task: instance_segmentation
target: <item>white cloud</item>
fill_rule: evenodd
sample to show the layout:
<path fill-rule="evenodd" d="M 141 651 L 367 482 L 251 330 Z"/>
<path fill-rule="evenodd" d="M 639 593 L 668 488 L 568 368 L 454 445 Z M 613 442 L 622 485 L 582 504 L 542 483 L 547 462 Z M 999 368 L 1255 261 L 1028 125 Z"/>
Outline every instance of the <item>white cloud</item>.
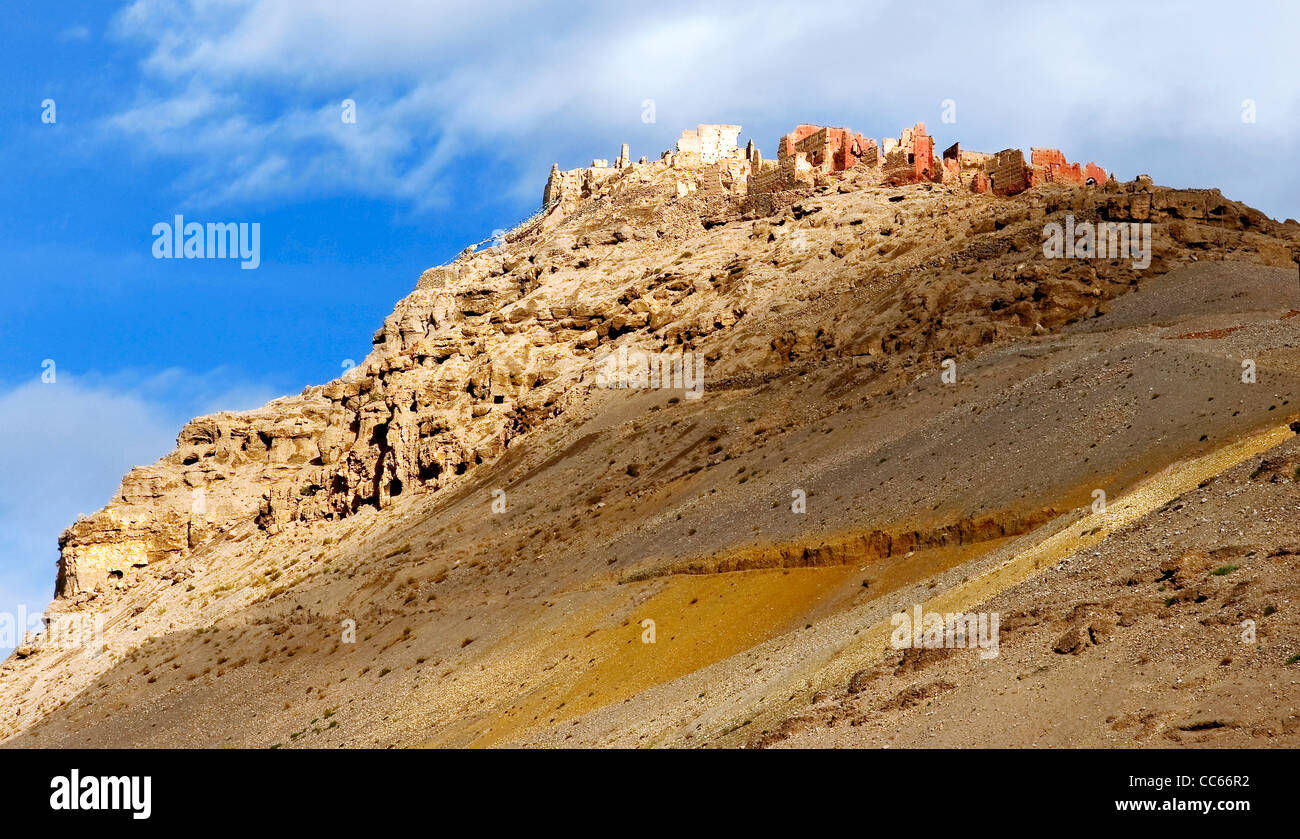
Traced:
<path fill-rule="evenodd" d="M 943 143 L 961 139 L 986 147 L 1059 145 L 1073 157 L 1088 158 L 1098 146 L 1124 159 L 1101 161 L 1125 175 L 1164 168 L 1166 180 L 1259 191 L 1222 157 L 1221 171 L 1202 172 L 1201 143 L 1246 147 L 1256 155 L 1284 154 L 1297 126 L 1297 98 L 1279 57 L 1289 55 L 1300 8 L 1236 7 L 1228 30 L 1217 4 L 1094 4 L 1086 10 L 1029 3 L 938 4 L 825 2 L 804 10 L 785 2 L 618 4 L 569 4 L 561 10 L 524 2 L 433 3 L 397 0 L 378 5 L 326 0 L 137 0 L 116 19 L 114 35 L 143 46 L 141 99 L 107 123 L 155 150 L 193 161 L 188 187 L 202 201 L 258 200 L 328 193 L 382 195 L 429 207 L 447 199 L 447 168 L 462 161 L 493 167 L 535 192 L 552 159 L 572 167 L 594 156 L 611 157 L 618 141 L 630 140 L 651 157 L 670 145 L 677 131 L 701 121 L 742 120 L 770 155 L 777 135 L 800 120 L 847 124 L 875 136 L 894 135 L 904 124 L 927 119 Z M 939 101 L 958 100 L 958 126 L 938 126 Z M 342 125 L 337 110 L 344 97 L 358 101 L 357 125 Z M 660 123 L 640 125 L 640 101 L 655 99 Z M 1248 97 L 1258 102 L 1259 123 L 1243 125 L 1240 102 Z"/>

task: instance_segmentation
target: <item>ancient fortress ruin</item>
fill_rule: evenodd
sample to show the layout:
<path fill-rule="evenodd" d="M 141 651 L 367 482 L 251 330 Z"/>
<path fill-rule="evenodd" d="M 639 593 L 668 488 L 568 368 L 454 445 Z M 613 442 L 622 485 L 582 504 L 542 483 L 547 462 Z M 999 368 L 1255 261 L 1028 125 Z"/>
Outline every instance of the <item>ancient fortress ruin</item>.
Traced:
<path fill-rule="evenodd" d="M 1020 149 L 1007 149 L 994 153 L 966 151 L 957 142 L 936 156 L 934 138 L 928 135 L 922 122 L 878 142 L 850 129 L 804 124 L 778 139 L 776 160 L 766 160 L 751 140 L 743 150 L 738 145 L 741 125 L 705 124 L 683 131 L 674 150 L 663 152 L 655 162 L 643 157 L 633 163 L 626 143 L 612 166 L 607 159 L 594 159 L 589 167 L 562 171 L 554 164 L 543 195 L 544 212 L 560 209 L 563 216 L 583 198 L 597 195 L 620 176 L 676 173 L 675 188 L 679 197 L 695 194 L 743 199 L 759 210 L 769 212 L 797 197 L 799 191 L 816 187 L 835 174 L 851 172 L 873 178 L 881 186 L 935 183 L 982 193 L 1011 196 L 1043 183 L 1058 182 L 1080 185 L 1103 185 L 1113 177 L 1095 163 L 1069 163 L 1059 149 L 1031 148 L 1029 163 Z"/>

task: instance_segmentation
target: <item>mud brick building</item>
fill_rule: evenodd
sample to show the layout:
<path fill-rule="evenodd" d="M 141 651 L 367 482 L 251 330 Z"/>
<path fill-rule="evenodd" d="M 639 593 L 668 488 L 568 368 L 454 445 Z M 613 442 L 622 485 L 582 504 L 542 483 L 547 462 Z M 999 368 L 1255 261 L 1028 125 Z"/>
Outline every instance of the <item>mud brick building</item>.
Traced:
<path fill-rule="evenodd" d="M 987 176 L 989 188 L 995 195 L 1010 196 L 1024 191 L 1030 187 L 1032 171 L 1025 164 L 1023 152 L 1018 149 L 1006 149 L 995 154 L 986 167 L 985 172 Z"/>
<path fill-rule="evenodd" d="M 965 150 L 955 142 L 936 157 L 935 142 L 922 122 L 903 130 L 899 137 L 877 141 L 849 128 L 802 124 L 778 139 L 776 159 L 766 161 L 752 140 L 742 149 L 737 145 L 742 126 L 731 124 L 701 124 L 681 132 L 674 149 L 662 153 L 658 160 L 633 162 L 628 144 L 622 144 L 612 167 L 607 159 L 594 159 L 589 167 L 563 171 L 553 165 L 543 196 L 546 212 L 560 205 L 563 216 L 580 200 L 631 183 L 647 183 L 665 174 L 679 198 L 694 195 L 719 200 L 752 199 L 754 211 L 769 212 L 798 198 L 798 194 L 850 172 L 886 187 L 928 183 L 1009 197 L 1043 183 L 1066 183 L 1084 186 L 1105 184 L 1112 176 L 1094 163 L 1070 163 L 1059 149 L 1031 147 L 1028 163 L 1020 149 L 1006 149 L 993 154 Z"/>
<path fill-rule="evenodd" d="M 875 141 L 853 132 L 849 129 L 803 124 L 780 139 L 778 147 L 778 160 L 802 154 L 814 170 L 824 173 L 840 172 L 853 168 L 862 159 L 873 165 L 879 164 L 879 155 Z"/>
<path fill-rule="evenodd" d="M 934 157 L 934 139 L 927 135 L 924 123 L 917 123 L 914 127 L 904 130 L 897 142 L 890 138 L 885 139 L 885 151 L 883 183 L 890 186 L 941 181 L 943 168 Z"/>
<path fill-rule="evenodd" d="M 712 165 L 724 160 L 741 160 L 743 156 L 737 145 L 738 136 L 742 127 L 738 125 L 718 124 L 701 124 L 694 130 L 684 130 L 676 144 L 675 161 L 684 164 L 697 163 L 703 165 Z"/>

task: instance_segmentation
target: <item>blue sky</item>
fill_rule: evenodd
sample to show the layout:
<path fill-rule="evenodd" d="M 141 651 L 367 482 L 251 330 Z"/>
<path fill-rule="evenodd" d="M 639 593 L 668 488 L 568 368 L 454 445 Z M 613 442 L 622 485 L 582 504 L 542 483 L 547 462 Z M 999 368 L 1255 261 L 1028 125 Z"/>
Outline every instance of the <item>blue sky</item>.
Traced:
<path fill-rule="evenodd" d="M 1276 217 L 1300 216 L 1300 174 L 1290 162 L 1300 118 L 1296 49 L 1300 13 L 1283 3 L 1237 4 L 1227 16 L 1220 4 L 1068 4 L 827 2 L 799 11 L 790 3 L 533 4 L 288 0 L 7 3 L 0 64 L 0 254 L 5 305 L 0 312 L 0 612 L 41 609 L 52 594 L 57 534 L 77 516 L 106 504 L 125 470 L 166 454 L 185 419 L 212 410 L 247 408 L 339 375 L 344 360 L 364 357 L 373 331 L 423 270 L 533 213 L 552 161 L 570 169 L 631 143 L 633 156 L 658 156 L 682 129 L 704 121 L 737 123 L 771 157 L 777 137 L 799 122 L 845 125 L 877 138 L 924 120 L 942 148 L 955 140 L 977 150 L 1056 145 L 1072 160 L 1095 160 L 1125 179 L 1143 171 L 1172 186 L 1213 186 Z M 233 260 L 153 260 L 151 228 L 179 212 L 191 220 L 261 223 L 261 267 L 246 272 Z M 945 99 L 956 101 L 956 124 L 940 121 Z M 344 99 L 356 101 L 356 123 L 340 119 Z M 56 362 L 56 382 L 40 381 L 45 359 Z M 46 99 L 55 100 L 55 123 L 41 121 Z M 1255 121 L 1242 120 L 1246 99 L 1254 101 Z"/>

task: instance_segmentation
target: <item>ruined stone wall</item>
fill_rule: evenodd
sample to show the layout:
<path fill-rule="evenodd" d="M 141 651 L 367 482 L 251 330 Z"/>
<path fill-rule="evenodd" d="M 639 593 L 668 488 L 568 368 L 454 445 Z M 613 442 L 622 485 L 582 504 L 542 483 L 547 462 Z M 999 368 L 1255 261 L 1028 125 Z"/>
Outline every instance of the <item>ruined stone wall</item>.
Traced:
<path fill-rule="evenodd" d="M 856 153 L 857 162 L 874 167 L 880 167 L 883 163 L 883 155 L 881 154 L 876 140 L 858 135 L 861 140 L 861 147 L 860 151 Z"/>
<path fill-rule="evenodd" d="M 1110 177 L 1106 171 L 1092 162 L 1090 162 L 1084 166 L 1084 172 L 1085 184 L 1089 181 L 1096 185 L 1103 185 L 1109 181 Z"/>
<path fill-rule="evenodd" d="M 1042 182 L 1062 182 L 1082 185 L 1091 180 L 1094 185 L 1104 185 L 1108 179 L 1106 172 L 1091 161 L 1086 166 L 1078 163 L 1069 163 L 1063 153 L 1059 149 L 1031 148 L 1031 164 L 1034 174 L 1033 180 L 1035 184 Z"/>
<path fill-rule="evenodd" d="M 1084 177 L 1079 163 L 1070 164 L 1059 149 L 1049 149 L 1031 148 L 1031 166 L 1034 171 L 1034 182 L 1066 182 L 1080 184 L 1084 183 Z"/>
<path fill-rule="evenodd" d="M 750 165 L 748 161 L 738 160 L 725 160 L 718 163 L 702 167 L 695 175 L 693 180 L 694 188 L 688 189 L 686 193 L 695 192 L 705 198 L 721 198 L 746 195 L 750 173 Z M 678 192 L 679 196 L 684 194 L 679 185 Z"/>
<path fill-rule="evenodd" d="M 582 170 L 578 169 L 567 171 L 559 170 L 558 164 L 553 164 L 544 192 L 543 203 L 543 208 L 549 208 L 561 202 L 565 195 L 577 196 L 580 191 Z"/>
<path fill-rule="evenodd" d="M 878 165 L 879 158 L 875 142 L 849 129 L 803 124 L 780 139 L 778 146 L 778 158 L 791 157 L 802 152 L 813 169 L 826 174 L 852 169 L 860 160 L 866 160 L 869 164 Z"/>
<path fill-rule="evenodd" d="M 606 182 L 623 171 L 647 164 L 643 163 L 632 164 L 628 158 L 628 144 L 623 144 L 616 166 L 610 167 L 608 159 L 593 159 L 589 167 L 563 171 L 559 169 L 558 164 L 553 164 L 543 195 L 543 211 L 551 211 L 558 207 L 561 215 L 565 215 L 573 209 L 579 201 L 590 196 Z"/>
<path fill-rule="evenodd" d="M 818 175 L 826 175 L 849 170 L 861 163 L 874 166 L 880 165 L 881 160 L 876 142 L 846 128 L 837 128 L 808 124 L 802 124 L 778 140 L 778 158 L 775 163 L 765 162 L 754 152 L 755 166 L 749 178 L 748 195 L 766 195 L 813 186 Z"/>
<path fill-rule="evenodd" d="M 751 141 L 743 151 L 738 146 L 740 125 L 704 124 L 682 131 L 673 151 L 662 153 L 659 164 L 682 170 L 674 188 L 679 198 L 696 193 L 712 197 L 770 195 L 782 192 L 797 192 L 816 185 L 819 177 L 847 171 L 863 165 L 879 168 L 879 183 L 888 187 L 933 182 L 1008 197 L 1042 183 L 1105 184 L 1111 177 L 1098 165 L 1070 163 L 1059 149 L 1032 148 L 1029 164 L 1020 150 L 1008 149 L 994 155 L 964 150 L 957 142 L 945 149 L 941 157 L 935 156 L 935 142 L 922 122 L 880 142 L 848 129 L 802 123 L 778 140 L 777 161 L 766 161 Z M 544 206 L 549 210 L 559 206 L 558 216 L 566 215 L 577 202 L 606 190 L 611 180 L 646 163 L 632 164 L 628 145 L 623 143 L 613 167 L 604 159 L 593 160 L 590 167 L 562 172 L 554 165 L 544 193 Z"/>
<path fill-rule="evenodd" d="M 897 144 L 886 154 L 884 166 L 884 184 L 892 186 L 942 180 L 942 167 L 936 163 L 934 153 L 934 140 L 927 135 L 924 123 L 918 123 L 913 127 L 904 131 Z"/>
<path fill-rule="evenodd" d="M 747 192 L 752 195 L 770 193 L 813 186 L 815 182 L 815 171 L 802 152 L 782 157 L 778 161 L 765 161 L 759 170 L 750 174 Z"/>
<path fill-rule="evenodd" d="M 1020 149 L 1006 149 L 995 154 L 993 160 L 986 166 L 991 190 L 994 194 L 1005 196 L 1015 195 L 1030 187 L 1029 171 L 1025 164 L 1023 153 Z"/>
<path fill-rule="evenodd" d="M 823 127 L 805 126 L 799 128 L 815 128 L 816 130 L 793 143 L 794 154 L 803 153 L 809 164 L 816 169 L 823 171 L 831 170 L 834 160 L 834 151 L 831 146 L 830 135 L 830 129 Z"/>
<path fill-rule="evenodd" d="M 695 130 L 684 130 L 677 142 L 675 160 L 685 164 L 714 164 L 724 159 L 743 158 L 738 146 L 738 136 L 742 127 L 738 125 L 714 124 L 699 124 Z"/>

